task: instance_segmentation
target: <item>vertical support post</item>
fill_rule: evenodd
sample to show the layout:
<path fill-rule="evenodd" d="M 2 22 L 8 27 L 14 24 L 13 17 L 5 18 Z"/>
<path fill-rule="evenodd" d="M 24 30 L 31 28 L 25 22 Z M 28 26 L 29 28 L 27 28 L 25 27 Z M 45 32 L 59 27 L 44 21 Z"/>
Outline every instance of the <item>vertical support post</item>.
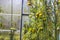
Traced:
<path fill-rule="evenodd" d="M 11 27 L 12 27 L 13 15 L 13 0 L 11 0 Z"/>
<path fill-rule="evenodd" d="M 10 40 L 15 40 L 13 39 L 14 35 L 14 31 L 12 29 L 10 35 Z"/>
<path fill-rule="evenodd" d="M 20 0 L 22 1 L 21 10 L 21 22 L 20 33 L 20 40 L 22 40 L 22 20 L 23 8 L 23 1 L 25 0 Z"/>
<path fill-rule="evenodd" d="M 13 13 L 13 0 L 11 0 L 11 27 L 14 25 L 12 25 Z M 13 39 L 14 34 L 12 30 L 11 29 L 10 40 L 14 40 Z"/>
<path fill-rule="evenodd" d="M 14 40 L 14 34 L 16 30 L 15 28 L 11 28 L 10 31 L 11 32 L 10 35 L 10 40 Z"/>

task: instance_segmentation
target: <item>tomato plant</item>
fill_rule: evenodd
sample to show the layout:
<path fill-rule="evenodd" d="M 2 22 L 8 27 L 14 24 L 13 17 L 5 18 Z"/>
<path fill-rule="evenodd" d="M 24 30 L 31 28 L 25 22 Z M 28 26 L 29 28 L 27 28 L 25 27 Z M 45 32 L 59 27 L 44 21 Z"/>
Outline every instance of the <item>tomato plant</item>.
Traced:
<path fill-rule="evenodd" d="M 49 3 L 47 3 L 47 0 L 33 0 L 34 1 L 30 0 L 30 3 L 29 0 L 28 1 L 29 3 L 28 5 L 30 5 L 30 12 L 31 14 L 29 14 L 30 22 L 29 24 L 25 24 L 23 28 L 23 36 L 22 37 L 23 40 L 55 40 L 56 39 L 56 31 L 57 31 L 56 29 L 57 29 L 57 25 L 56 25 L 56 17 L 57 17 L 58 10 L 56 8 L 58 8 L 55 6 L 56 5 L 56 2 L 54 1 L 52 6 L 52 3 L 51 3 L 52 1 L 50 0 L 50 2 Z M 55 8 L 52 8 L 55 7 Z M 55 10 L 53 11 L 53 10 Z M 32 3 L 32 4 L 31 3 Z M 31 5 L 30 4 L 31 4 Z M 53 13 L 54 12 L 54 13 Z M 56 14 L 55 14 L 56 13 Z"/>

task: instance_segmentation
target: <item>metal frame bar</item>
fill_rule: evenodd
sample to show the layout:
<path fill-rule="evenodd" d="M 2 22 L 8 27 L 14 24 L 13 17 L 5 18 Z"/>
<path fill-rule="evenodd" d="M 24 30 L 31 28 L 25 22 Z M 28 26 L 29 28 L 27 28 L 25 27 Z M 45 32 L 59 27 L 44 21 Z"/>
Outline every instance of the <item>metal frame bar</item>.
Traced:
<path fill-rule="evenodd" d="M 22 24 L 23 16 L 29 16 L 29 14 L 24 14 L 23 11 L 23 6 L 24 0 L 22 0 L 21 11 L 21 22 L 20 33 L 20 40 L 22 40 L 22 27 L 23 25 Z"/>
<path fill-rule="evenodd" d="M 22 20 L 23 8 L 23 1 L 25 0 L 22 0 L 21 11 L 21 22 L 20 33 L 20 40 L 22 40 Z"/>
<path fill-rule="evenodd" d="M 12 27 L 13 15 L 13 0 L 11 0 L 11 27 Z"/>
<path fill-rule="evenodd" d="M 22 14 L 22 16 L 29 16 L 29 14 Z"/>

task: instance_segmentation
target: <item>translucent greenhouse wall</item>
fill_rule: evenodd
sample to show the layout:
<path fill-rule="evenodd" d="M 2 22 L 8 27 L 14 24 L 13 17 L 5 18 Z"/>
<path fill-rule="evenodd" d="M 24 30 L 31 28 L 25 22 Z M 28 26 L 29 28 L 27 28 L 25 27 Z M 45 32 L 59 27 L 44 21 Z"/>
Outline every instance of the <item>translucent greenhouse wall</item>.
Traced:
<path fill-rule="evenodd" d="M 59 15 L 60 11 L 60 0 L 0 0 L 0 40 L 60 40 L 60 13 Z"/>
<path fill-rule="evenodd" d="M 21 0 L 0 0 L 0 40 L 20 40 L 20 31 L 21 19 Z"/>

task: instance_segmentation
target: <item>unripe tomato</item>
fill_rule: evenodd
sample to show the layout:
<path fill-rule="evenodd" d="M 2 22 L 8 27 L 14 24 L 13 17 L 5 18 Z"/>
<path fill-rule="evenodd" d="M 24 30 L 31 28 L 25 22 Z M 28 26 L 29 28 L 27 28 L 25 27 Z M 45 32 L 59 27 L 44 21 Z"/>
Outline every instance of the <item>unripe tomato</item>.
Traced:
<path fill-rule="evenodd" d="M 36 18 L 40 17 L 39 16 L 39 13 L 36 13 Z"/>
<path fill-rule="evenodd" d="M 42 12 L 41 14 L 40 12 L 39 17 L 42 16 Z"/>

